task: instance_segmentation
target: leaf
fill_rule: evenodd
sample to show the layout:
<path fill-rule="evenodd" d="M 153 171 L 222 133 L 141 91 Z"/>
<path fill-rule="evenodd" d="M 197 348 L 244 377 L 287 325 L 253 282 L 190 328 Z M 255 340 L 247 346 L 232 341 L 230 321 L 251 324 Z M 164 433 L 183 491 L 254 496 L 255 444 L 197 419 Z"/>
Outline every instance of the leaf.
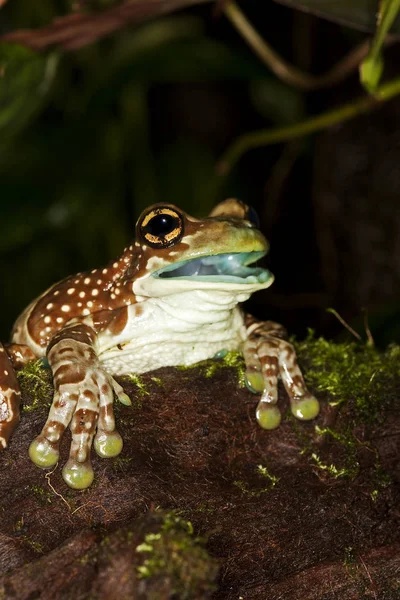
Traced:
<path fill-rule="evenodd" d="M 55 54 L 47 56 L 37 54 L 21 46 L 13 44 L 0 44 L 0 135 L 3 140 L 5 136 L 14 135 L 24 127 L 33 115 L 42 107 L 56 72 L 57 59 Z"/>
<path fill-rule="evenodd" d="M 375 31 L 376 23 L 376 15 L 379 9 L 379 0 L 371 1 L 373 0 L 274 0 L 277 2 L 291 7 L 292 8 L 302 10 L 333 21 L 338 22 L 353 28 L 369 31 Z M 392 32 L 398 35 L 400 34 L 400 18 L 398 17 L 394 24 Z"/>
<path fill-rule="evenodd" d="M 400 0 L 382 0 L 377 19 L 377 29 L 368 55 L 360 65 L 360 78 L 363 85 L 368 92 L 373 93 L 378 86 L 383 70 L 383 66 L 382 47 L 386 36 L 398 15 L 400 7 Z"/>
<path fill-rule="evenodd" d="M 382 76 L 384 64 L 382 56 L 379 54 L 375 56 L 368 55 L 360 65 L 360 80 L 365 89 L 370 93 L 372 93 L 377 89 L 381 76 Z"/>

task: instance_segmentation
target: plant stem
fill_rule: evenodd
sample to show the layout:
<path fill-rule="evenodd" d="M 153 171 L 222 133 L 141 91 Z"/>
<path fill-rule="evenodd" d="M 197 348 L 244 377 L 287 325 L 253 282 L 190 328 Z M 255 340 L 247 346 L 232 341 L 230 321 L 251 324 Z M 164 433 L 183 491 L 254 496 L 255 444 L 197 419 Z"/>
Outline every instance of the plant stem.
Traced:
<path fill-rule="evenodd" d="M 370 38 L 363 42 L 352 50 L 326 73 L 316 76 L 300 70 L 286 61 L 265 41 L 248 20 L 234 0 L 226 4 L 223 10 L 226 16 L 240 33 L 244 39 L 259 58 L 279 79 L 292 86 L 302 90 L 309 91 L 331 86 L 343 80 L 358 68 L 361 61 L 367 56 L 370 46 Z M 398 39 L 389 36 L 381 40 L 381 44 L 388 45 L 395 43 Z"/>
<path fill-rule="evenodd" d="M 258 131 L 241 136 L 225 151 L 217 165 L 217 173 L 224 176 L 229 172 L 244 153 L 251 149 L 283 142 L 310 134 L 345 121 L 372 110 L 381 103 L 390 99 L 400 93 L 400 78 L 396 78 L 378 88 L 372 96 L 363 97 L 353 102 L 293 125 Z"/>

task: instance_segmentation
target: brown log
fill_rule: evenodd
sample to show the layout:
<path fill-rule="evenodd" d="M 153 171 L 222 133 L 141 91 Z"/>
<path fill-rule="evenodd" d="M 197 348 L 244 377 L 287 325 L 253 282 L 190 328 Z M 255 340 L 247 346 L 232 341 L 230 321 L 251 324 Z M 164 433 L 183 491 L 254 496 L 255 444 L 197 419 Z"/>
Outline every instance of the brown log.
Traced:
<path fill-rule="evenodd" d="M 351 600 L 355 598 L 398 599 L 400 558 L 399 502 L 400 411 L 382 399 L 382 420 L 368 430 L 361 425 L 353 432 L 359 447 L 346 449 L 332 437 L 315 434 L 315 425 L 346 431 L 349 408 L 343 407 L 332 426 L 333 412 L 321 397 L 322 411 L 316 422 L 298 423 L 287 417 L 276 431 L 268 432 L 257 426 L 254 414 L 257 398 L 238 385 L 236 370 L 227 366 L 213 371 L 215 363 L 187 370 L 164 369 L 141 376 L 141 388 L 126 380 L 123 387 L 133 400 L 132 407 L 116 406 L 117 426 L 125 442 L 122 454 L 115 459 L 92 458 L 96 476 L 93 486 L 82 492 L 69 489 L 61 478 L 61 468 L 68 455 L 68 434 L 64 436 L 59 467 L 50 475 L 34 466 L 27 457 L 28 444 L 43 426 L 48 406 L 24 409 L 21 422 L 8 448 L 0 454 L 0 598 L 53 600 L 58 598 L 146 600 L 174 597 L 204 600 L 211 592 L 204 573 L 215 574 L 215 562 L 221 570 L 211 598 L 217 600 L 283 598 L 289 600 Z M 147 536 L 158 532 L 163 511 L 174 509 L 181 518 L 192 523 L 194 534 L 202 536 L 211 562 L 203 555 L 182 566 L 181 539 L 163 547 L 165 563 L 178 557 L 178 564 L 142 580 L 137 569 L 145 557 L 137 549 Z M 349 461 L 358 463 L 358 470 L 348 477 L 335 477 L 311 459 L 314 452 L 325 465 L 349 466 Z M 32 393 L 37 402 L 41 395 L 37 377 L 51 379 L 48 370 L 34 378 Z M 25 407 L 31 406 L 29 389 L 23 385 Z M 287 412 L 286 393 L 281 389 L 279 404 Z M 198 579 L 189 584 L 188 571 Z M 184 595 L 182 589 L 196 590 Z"/>

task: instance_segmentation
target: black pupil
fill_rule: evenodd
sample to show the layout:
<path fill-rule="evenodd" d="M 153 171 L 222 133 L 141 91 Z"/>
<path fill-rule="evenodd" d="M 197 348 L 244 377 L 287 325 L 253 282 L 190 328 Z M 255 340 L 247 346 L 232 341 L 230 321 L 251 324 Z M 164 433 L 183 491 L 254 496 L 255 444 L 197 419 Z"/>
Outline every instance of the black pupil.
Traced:
<path fill-rule="evenodd" d="M 159 214 L 151 218 L 149 222 L 143 227 L 144 233 L 159 237 L 164 237 L 170 233 L 179 226 L 179 220 L 178 218 L 168 214 Z"/>
<path fill-rule="evenodd" d="M 260 220 L 258 215 L 256 211 L 252 206 L 248 206 L 247 219 L 252 223 L 258 228 L 260 227 Z"/>

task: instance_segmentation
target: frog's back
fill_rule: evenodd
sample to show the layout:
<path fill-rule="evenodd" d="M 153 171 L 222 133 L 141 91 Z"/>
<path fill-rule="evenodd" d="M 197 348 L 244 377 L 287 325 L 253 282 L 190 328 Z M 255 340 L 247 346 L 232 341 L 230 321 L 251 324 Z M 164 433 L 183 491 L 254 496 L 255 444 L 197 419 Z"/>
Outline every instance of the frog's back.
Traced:
<path fill-rule="evenodd" d="M 124 280 L 124 273 L 132 262 L 135 249 L 131 246 L 126 248 L 122 256 L 116 261 L 103 268 L 77 274 L 60 281 L 52 286 L 30 304 L 21 314 L 15 323 L 12 333 L 12 343 L 28 345 L 38 356 L 43 356 L 50 341 L 66 324 L 74 319 L 80 320 L 94 313 L 117 310 L 122 305 L 128 305 L 136 302 L 132 289 Z"/>

